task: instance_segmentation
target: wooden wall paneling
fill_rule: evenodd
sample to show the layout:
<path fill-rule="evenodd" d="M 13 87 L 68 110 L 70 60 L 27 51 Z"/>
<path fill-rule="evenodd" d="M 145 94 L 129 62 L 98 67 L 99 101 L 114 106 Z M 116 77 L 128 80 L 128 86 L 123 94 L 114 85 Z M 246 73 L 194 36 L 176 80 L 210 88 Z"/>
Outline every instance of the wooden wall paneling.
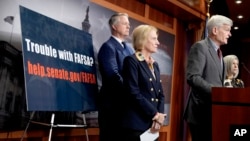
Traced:
<path fill-rule="evenodd" d="M 187 6 L 189 5 L 182 3 L 184 2 L 180 2 L 179 0 L 168 0 L 169 2 L 182 9 L 186 11 L 186 12 L 191 14 L 193 16 L 191 17 L 188 16 L 183 19 L 193 19 L 192 17 L 194 16 L 198 17 L 197 18 L 197 19 L 204 20 L 205 20 L 206 16 L 206 14 L 205 10 L 197 10 L 193 7 Z M 180 11 L 176 10 L 172 12 L 174 12 L 174 15 L 178 15 L 180 16 L 184 13 L 180 13 Z M 205 6 L 201 6 L 201 8 L 205 9 L 206 8 Z"/>
<path fill-rule="evenodd" d="M 145 14 L 145 5 L 142 3 L 136 0 L 104 0 L 108 2 L 109 2 L 118 6 L 126 9 L 137 14 L 141 16 L 144 16 Z"/>
<path fill-rule="evenodd" d="M 54 128 L 53 131 L 53 135 L 51 140 L 60 141 L 86 141 L 85 130 L 82 128 Z M 49 127 L 48 129 L 41 130 L 43 129 L 37 130 L 31 130 L 27 132 L 25 136 L 23 141 L 27 140 L 32 141 L 32 140 L 37 141 L 48 141 L 49 131 Z M 0 133 L 0 140 L 4 140 L 13 141 L 17 140 L 19 141 L 21 139 L 23 132 L 24 131 L 13 131 L 11 132 L 6 132 Z M 87 129 L 88 133 L 88 136 L 90 141 L 99 141 L 99 129 L 97 128 L 89 128 Z"/>
<path fill-rule="evenodd" d="M 149 11 L 150 7 L 147 8 L 147 5 L 144 6 L 144 8 L 139 9 L 142 10 L 143 10 L 145 15 L 141 15 L 129 10 L 130 9 L 132 9 L 128 7 L 124 7 L 127 5 L 121 5 L 124 3 L 119 3 L 120 6 L 117 5 L 109 2 L 109 1 L 113 1 L 117 2 L 116 0 L 90 0 L 90 2 L 92 2 L 108 9 L 119 12 L 123 12 L 128 13 L 129 17 L 133 18 L 141 22 L 142 22 L 146 23 L 151 24 L 162 30 L 175 35 L 175 33 L 174 28 L 171 28 L 167 26 L 161 24 L 148 18 L 150 10 Z M 130 6 L 134 7 L 138 7 L 135 5 L 141 5 L 141 3 L 139 2 L 135 3 L 133 3 L 135 4 Z M 168 17 L 168 21 L 172 20 L 171 19 L 171 17 Z M 126 0 L 129 1 L 135 1 L 133 0 Z M 172 23 L 167 23 L 170 24 L 174 24 Z M 142 6 L 138 6 L 141 7 L 143 7 Z"/>
<path fill-rule="evenodd" d="M 144 15 L 145 14 L 145 10 L 144 6 L 142 9 L 142 7 L 137 10 L 139 11 L 143 11 L 144 14 L 143 15 L 140 15 L 129 10 L 128 10 L 129 8 L 128 7 L 126 8 L 120 4 L 122 6 L 119 6 L 109 2 L 109 1 L 105 0 L 90 0 L 90 2 L 97 4 L 108 9 L 110 9 L 114 11 L 120 12 L 124 12 L 128 14 L 130 18 L 131 17 L 137 19 L 137 20 L 142 22 L 145 21 Z M 134 6 L 136 7 L 135 5 L 137 5 L 136 3 Z M 111 0 L 110 0 L 111 2 L 112 0 Z M 114 0 L 113 1 L 114 1 L 117 2 Z"/>
<path fill-rule="evenodd" d="M 204 1 L 206 0 L 177 0 L 187 5 L 193 9 L 195 9 L 195 10 L 203 13 L 204 15 L 207 11 L 206 12 L 207 3 Z"/>
<path fill-rule="evenodd" d="M 162 25 L 170 28 L 173 29 L 173 20 L 175 19 L 158 10 L 153 8 L 149 8 L 150 12 L 149 10 L 149 19 L 158 23 Z"/>
<path fill-rule="evenodd" d="M 170 141 L 170 126 L 166 126 L 162 127 L 162 128 L 159 134 L 159 141 Z"/>
<path fill-rule="evenodd" d="M 183 120 L 182 116 L 183 112 L 183 99 L 185 84 L 186 83 L 185 78 L 185 54 L 186 38 L 185 29 L 186 31 L 184 24 L 180 21 L 176 20 L 175 24 L 176 28 L 175 44 L 174 57 L 173 73 L 172 86 L 171 102 L 170 113 L 170 122 L 170 132 L 170 141 L 181 141 L 183 137 Z"/>

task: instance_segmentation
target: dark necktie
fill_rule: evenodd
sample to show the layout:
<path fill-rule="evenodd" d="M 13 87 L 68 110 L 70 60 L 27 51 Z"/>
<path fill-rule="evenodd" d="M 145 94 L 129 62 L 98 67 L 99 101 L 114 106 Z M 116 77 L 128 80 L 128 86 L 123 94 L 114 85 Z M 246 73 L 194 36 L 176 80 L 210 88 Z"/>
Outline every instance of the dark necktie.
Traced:
<path fill-rule="evenodd" d="M 221 67 L 221 69 L 223 65 L 222 60 L 222 53 L 220 49 L 220 47 L 217 51 L 218 57 L 220 61 Z"/>
<path fill-rule="evenodd" d="M 217 52 L 219 58 L 221 61 L 222 55 L 222 53 L 220 49 L 218 49 Z"/>
<path fill-rule="evenodd" d="M 127 55 L 125 56 L 130 55 L 130 51 L 129 51 L 128 47 L 125 42 L 122 42 L 124 49 L 124 53 Z"/>

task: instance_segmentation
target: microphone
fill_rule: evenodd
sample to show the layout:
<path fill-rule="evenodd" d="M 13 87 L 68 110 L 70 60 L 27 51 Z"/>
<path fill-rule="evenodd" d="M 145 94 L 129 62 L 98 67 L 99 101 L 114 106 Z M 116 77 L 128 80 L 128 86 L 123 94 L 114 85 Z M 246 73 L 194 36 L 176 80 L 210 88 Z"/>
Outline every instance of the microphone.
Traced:
<path fill-rule="evenodd" d="M 241 64 L 245 70 L 246 70 L 249 75 L 250 73 L 250 71 L 249 70 L 243 62 Z"/>

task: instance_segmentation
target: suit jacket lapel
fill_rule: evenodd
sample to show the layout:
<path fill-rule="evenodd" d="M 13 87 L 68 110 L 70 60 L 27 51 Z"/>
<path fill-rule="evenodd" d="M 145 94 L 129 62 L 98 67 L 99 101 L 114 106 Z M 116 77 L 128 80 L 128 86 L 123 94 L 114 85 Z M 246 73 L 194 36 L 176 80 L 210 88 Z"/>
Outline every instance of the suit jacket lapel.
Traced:
<path fill-rule="evenodd" d="M 110 37 L 110 39 L 114 45 L 114 46 L 118 48 L 115 49 L 118 49 L 120 51 L 124 50 L 123 49 L 122 45 L 115 39 L 112 37 Z"/>
<path fill-rule="evenodd" d="M 146 61 L 141 61 L 140 63 L 143 69 L 146 73 L 147 74 L 149 79 L 151 79 L 151 80 L 154 90 L 155 90 L 159 89 L 157 87 L 157 82 L 160 82 L 155 80 L 159 80 L 160 79 L 158 75 L 156 75 L 157 74 L 159 74 L 159 72 L 155 72 L 155 77 L 155 79 L 152 73 L 148 67 L 148 63 L 147 65 Z M 153 65 L 154 67 L 154 71 L 158 71 L 155 66 L 155 62 Z"/>
<path fill-rule="evenodd" d="M 153 78 L 153 76 L 151 72 L 148 68 L 148 63 L 147 65 L 146 61 L 140 61 L 140 65 L 141 65 L 144 71 L 145 71 L 149 78 Z"/>
<path fill-rule="evenodd" d="M 212 43 L 211 43 L 208 41 L 207 41 L 209 49 L 210 54 L 214 61 L 217 67 L 217 69 L 219 72 L 221 80 L 223 79 L 223 64 L 222 66 L 221 61 L 218 57 L 217 53 L 213 47 L 212 48 Z"/>
<path fill-rule="evenodd" d="M 117 40 L 112 37 L 110 37 L 110 39 L 113 43 L 117 50 L 117 51 L 121 52 L 124 56 L 131 55 L 135 52 L 132 50 L 133 49 L 128 46 L 127 47 L 126 51 L 124 48 Z M 127 54 L 128 53 L 130 54 Z"/>

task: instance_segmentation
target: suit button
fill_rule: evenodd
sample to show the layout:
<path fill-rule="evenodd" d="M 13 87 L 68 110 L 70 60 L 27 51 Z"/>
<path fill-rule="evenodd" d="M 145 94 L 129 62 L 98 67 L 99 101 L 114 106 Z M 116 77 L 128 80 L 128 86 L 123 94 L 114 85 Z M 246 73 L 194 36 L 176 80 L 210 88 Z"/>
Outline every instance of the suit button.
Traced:
<path fill-rule="evenodd" d="M 152 91 L 155 89 L 151 88 L 151 92 Z"/>
<path fill-rule="evenodd" d="M 151 98 L 151 101 L 154 101 L 154 98 Z"/>
<path fill-rule="evenodd" d="M 155 101 L 158 102 L 158 99 L 156 97 Z"/>
<path fill-rule="evenodd" d="M 149 78 L 149 81 L 152 81 L 152 78 Z"/>

